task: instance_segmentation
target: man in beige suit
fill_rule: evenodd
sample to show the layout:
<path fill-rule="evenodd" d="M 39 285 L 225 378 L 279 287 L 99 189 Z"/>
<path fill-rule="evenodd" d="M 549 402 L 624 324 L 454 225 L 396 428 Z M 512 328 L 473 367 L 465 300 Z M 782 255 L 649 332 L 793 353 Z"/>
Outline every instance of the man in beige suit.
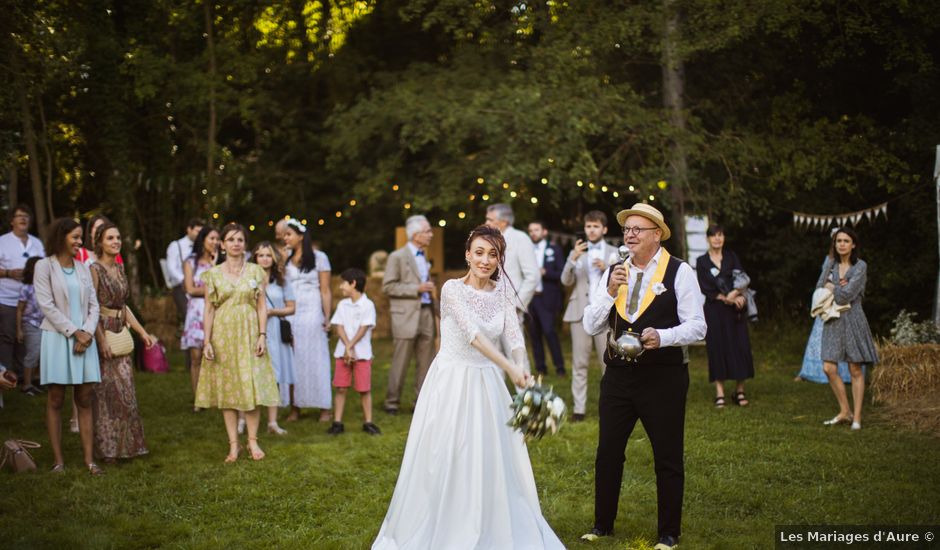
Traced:
<path fill-rule="evenodd" d="M 406 233 L 409 243 L 389 255 L 383 280 L 383 291 L 390 299 L 391 325 L 394 347 L 384 407 L 385 412 L 393 415 L 398 413 L 403 385 L 407 368 L 411 361 L 412 355 L 416 356 L 416 400 L 433 358 L 436 327 L 434 298 L 435 286 L 430 280 L 430 265 L 425 254 L 433 236 L 430 224 L 424 216 L 416 215 L 406 219 Z"/>
<path fill-rule="evenodd" d="M 611 258 L 617 258 L 617 249 L 603 241 L 607 231 L 607 217 L 602 211 L 589 211 L 584 218 L 584 239 L 579 239 L 570 254 L 562 272 L 561 283 L 569 287 L 574 285 L 562 320 L 569 323 L 572 340 L 572 382 L 573 410 L 571 420 L 575 422 L 582 421 L 585 417 L 587 397 L 588 375 L 592 344 L 597 354 L 602 376 L 606 367 L 602 360 L 606 347 L 607 331 L 592 337 L 584 331 L 582 321 L 583 313 L 588 304 L 591 291 L 611 263 Z"/>

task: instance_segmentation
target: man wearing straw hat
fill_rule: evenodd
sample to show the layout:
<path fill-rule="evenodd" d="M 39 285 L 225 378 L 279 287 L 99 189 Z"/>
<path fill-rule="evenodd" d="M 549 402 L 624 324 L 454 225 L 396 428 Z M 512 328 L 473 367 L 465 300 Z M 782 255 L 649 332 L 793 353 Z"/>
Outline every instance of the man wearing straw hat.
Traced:
<path fill-rule="evenodd" d="M 584 329 L 591 335 L 611 329 L 605 357 L 606 371 L 601 381 L 599 405 L 599 438 L 595 466 L 595 520 L 593 529 L 581 538 L 587 542 L 611 535 L 617 513 L 627 442 L 638 420 L 642 422 L 652 446 L 657 485 L 658 515 L 658 541 L 655 550 L 667 550 L 676 547 L 680 533 L 684 480 L 683 456 L 685 403 L 689 382 L 686 346 L 703 338 L 706 332 L 702 296 L 694 270 L 685 262 L 670 255 L 661 245 L 671 234 L 660 211 L 650 205 L 639 203 L 617 215 L 630 256 L 624 263 L 613 266 L 595 288 L 583 317 Z M 642 347 L 641 354 L 631 357 L 614 343 L 626 332 L 637 333 Z"/>

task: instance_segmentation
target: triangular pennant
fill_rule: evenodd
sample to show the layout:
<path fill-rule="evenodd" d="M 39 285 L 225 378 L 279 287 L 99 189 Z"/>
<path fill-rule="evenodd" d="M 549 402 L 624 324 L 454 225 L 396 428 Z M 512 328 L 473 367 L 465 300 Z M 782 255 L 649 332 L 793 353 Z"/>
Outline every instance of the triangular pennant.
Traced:
<path fill-rule="evenodd" d="M 872 218 L 872 210 L 870 209 L 864 212 L 869 222 L 871 222 Z"/>

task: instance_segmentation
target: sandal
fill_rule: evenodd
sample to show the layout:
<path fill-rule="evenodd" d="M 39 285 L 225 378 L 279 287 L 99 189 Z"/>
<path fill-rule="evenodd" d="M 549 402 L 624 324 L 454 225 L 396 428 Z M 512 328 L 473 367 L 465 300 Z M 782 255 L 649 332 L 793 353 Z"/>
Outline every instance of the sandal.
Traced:
<path fill-rule="evenodd" d="M 279 435 L 285 435 L 289 432 L 287 430 L 282 428 L 276 423 L 268 423 L 267 428 L 268 433 Z"/>
<path fill-rule="evenodd" d="M 737 391 L 739 392 L 734 393 L 732 397 L 733 402 L 737 405 L 743 407 L 747 406 L 750 403 L 746 397 L 745 392 L 741 391 Z"/>
<path fill-rule="evenodd" d="M 64 464 L 55 464 L 50 471 L 50 473 L 61 474 L 65 472 L 65 469 Z"/>
<path fill-rule="evenodd" d="M 715 408 L 720 408 L 718 409 L 724 408 L 726 403 L 724 398 L 725 397 L 721 396 L 715 398 L 714 403 Z"/>
<path fill-rule="evenodd" d="M 838 415 L 829 420 L 824 421 L 823 424 L 828 426 L 832 426 L 842 424 L 850 424 L 853 420 L 853 416 L 850 414 L 849 416 L 845 417 Z"/>
<path fill-rule="evenodd" d="M 92 462 L 87 464 L 88 470 L 91 476 L 96 477 L 105 475 L 105 471 L 96 464 Z"/>
<path fill-rule="evenodd" d="M 237 461 L 239 455 L 242 448 L 236 439 L 235 441 L 230 441 L 230 450 L 229 454 L 225 457 L 224 463 L 233 463 Z M 231 446 L 235 447 L 234 455 L 231 450 Z"/>
<path fill-rule="evenodd" d="M 252 460 L 259 461 L 265 458 L 265 453 L 258 447 L 257 442 L 257 438 L 249 438 L 249 442 L 248 449 L 251 456 Z M 252 442 L 254 442 L 254 449 L 252 446 Z"/>

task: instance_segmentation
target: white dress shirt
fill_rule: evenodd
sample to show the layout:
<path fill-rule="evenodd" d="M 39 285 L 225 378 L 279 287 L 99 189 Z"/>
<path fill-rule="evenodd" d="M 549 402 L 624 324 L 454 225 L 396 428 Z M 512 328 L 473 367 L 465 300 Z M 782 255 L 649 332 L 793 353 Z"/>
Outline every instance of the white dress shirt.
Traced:
<path fill-rule="evenodd" d="M 45 257 L 45 252 L 42 242 L 36 237 L 28 234 L 25 243 L 11 231 L 0 236 L 0 270 L 10 270 L 23 269 L 29 257 Z M 0 304 L 11 307 L 17 307 L 22 282 L 9 277 L 0 278 Z"/>
<path fill-rule="evenodd" d="M 545 254 L 548 244 L 547 239 L 543 239 L 534 245 L 535 252 L 535 256 L 538 267 L 540 271 L 540 275 L 538 278 L 538 283 L 536 286 L 536 293 L 541 293 L 543 290 L 541 271 L 544 267 Z"/>
<path fill-rule="evenodd" d="M 595 268 L 594 264 L 595 260 L 603 260 L 607 266 L 607 260 L 604 256 L 605 244 L 603 240 L 600 240 L 595 243 L 589 243 L 587 253 L 589 288 L 593 289 L 596 287 L 599 280 L 604 275 L 604 270 Z"/>
<path fill-rule="evenodd" d="M 704 338 L 707 328 L 703 311 L 704 297 L 701 292 L 695 272 L 686 262 L 682 262 L 676 274 L 675 287 L 677 302 L 677 312 L 680 324 L 673 328 L 656 329 L 659 335 L 661 347 L 689 345 Z M 593 288 L 589 305 L 585 308 L 583 322 L 585 331 L 592 335 L 600 334 L 608 328 L 608 317 L 615 300 L 607 291 L 609 276 L 609 270 L 598 285 Z M 663 252 L 661 247 L 644 269 L 640 269 L 629 259 L 628 290 L 628 297 L 632 292 L 638 273 L 643 272 L 639 295 L 642 299 L 655 273 Z M 638 310 L 626 320 L 633 322 L 640 315 Z"/>
<path fill-rule="evenodd" d="M 428 282 L 430 274 L 430 265 L 426 256 L 426 251 L 422 251 L 410 241 L 407 244 L 415 260 L 418 270 L 419 276 L 422 282 Z M 431 304 L 432 302 L 431 296 L 429 292 L 422 292 L 420 296 L 421 302 L 423 304 Z"/>
<path fill-rule="evenodd" d="M 170 243 L 166 252 L 168 282 L 171 288 L 179 285 L 184 282 L 183 262 L 192 254 L 194 243 L 187 235 L 177 240 Z"/>

